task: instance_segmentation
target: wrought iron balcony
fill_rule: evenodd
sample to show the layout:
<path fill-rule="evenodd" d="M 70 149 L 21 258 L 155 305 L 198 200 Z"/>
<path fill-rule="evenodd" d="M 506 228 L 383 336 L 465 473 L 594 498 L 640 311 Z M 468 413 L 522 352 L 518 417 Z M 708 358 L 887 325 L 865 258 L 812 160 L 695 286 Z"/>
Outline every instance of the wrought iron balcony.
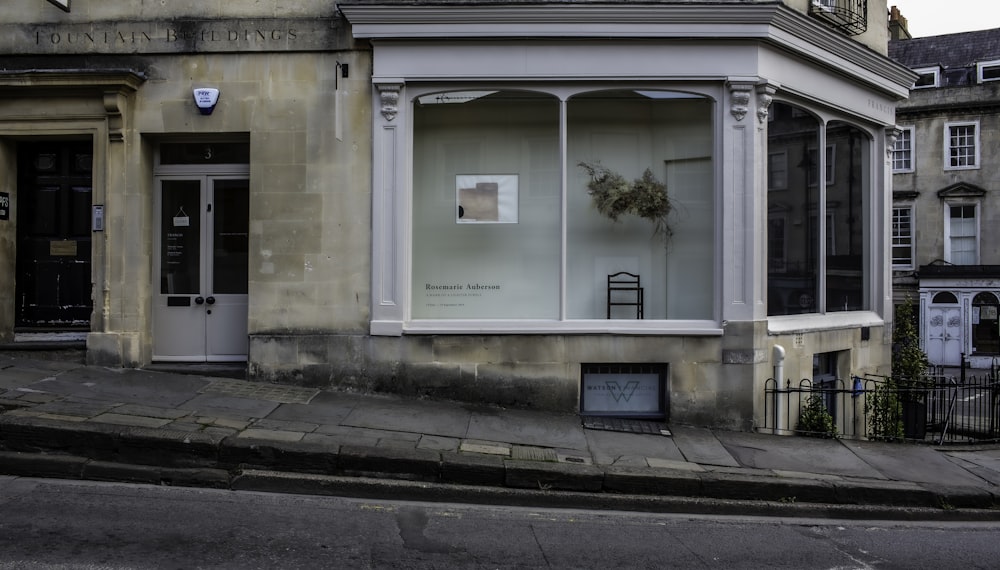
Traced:
<path fill-rule="evenodd" d="M 822 20 L 831 26 L 850 36 L 861 34 L 867 30 L 867 0 L 811 0 L 809 10 L 810 14 Z"/>

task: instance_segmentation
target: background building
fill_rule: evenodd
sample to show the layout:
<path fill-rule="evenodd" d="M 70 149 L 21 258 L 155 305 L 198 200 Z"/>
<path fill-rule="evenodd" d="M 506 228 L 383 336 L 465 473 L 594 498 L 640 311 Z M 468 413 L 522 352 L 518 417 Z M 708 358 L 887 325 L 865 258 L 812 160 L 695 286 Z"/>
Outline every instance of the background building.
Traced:
<path fill-rule="evenodd" d="M 268 2 L 234 0 L 217 9 L 189 1 L 128 7 L 89 0 L 75 0 L 70 13 L 36 0 L 16 0 L 0 28 L 0 186 L 11 202 L 9 219 L 0 222 L 0 341 L 29 330 L 82 330 L 91 363 L 140 367 L 163 362 L 247 361 L 250 379 L 398 393 L 584 413 L 668 418 L 677 422 L 750 430 L 761 422 L 764 381 L 774 374 L 774 348 L 783 347 L 786 378 L 840 377 L 888 370 L 892 303 L 889 268 L 890 150 L 897 101 L 905 98 L 915 74 L 885 56 L 888 32 L 885 2 L 856 0 L 588 2 L 418 2 L 387 0 Z M 593 206 L 591 177 L 582 164 L 609 169 L 623 180 L 665 185 L 671 202 L 667 234 L 639 215 L 604 216 Z M 637 276 L 623 291 L 611 278 Z"/>
<path fill-rule="evenodd" d="M 898 105 L 897 122 L 901 130 L 893 152 L 893 272 L 896 303 L 908 298 L 919 307 L 921 342 L 933 364 L 958 366 L 963 353 L 974 367 L 989 367 L 1000 354 L 1000 250 L 995 245 L 1000 239 L 1000 163 L 1000 29 L 909 39 L 905 34 L 890 43 L 890 56 L 920 74 L 909 100 Z"/>

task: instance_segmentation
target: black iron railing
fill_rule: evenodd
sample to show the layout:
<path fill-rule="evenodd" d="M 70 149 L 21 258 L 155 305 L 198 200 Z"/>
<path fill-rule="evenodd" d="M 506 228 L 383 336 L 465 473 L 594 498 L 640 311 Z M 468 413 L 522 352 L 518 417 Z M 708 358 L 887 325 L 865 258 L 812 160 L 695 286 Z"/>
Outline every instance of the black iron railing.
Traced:
<path fill-rule="evenodd" d="M 851 36 L 861 34 L 867 30 L 867 15 L 868 11 L 867 0 L 810 0 L 809 13 L 846 34 Z"/>
<path fill-rule="evenodd" d="M 960 375 L 929 374 L 914 382 L 873 375 L 815 383 L 805 378 L 797 383 L 787 380 L 780 384 L 772 378 L 765 382 L 764 432 L 786 435 L 803 435 L 889 441 L 922 441 L 939 444 L 950 443 L 1000 442 L 1000 382 L 996 371 L 983 371 L 976 375 L 965 374 L 964 369 Z"/>

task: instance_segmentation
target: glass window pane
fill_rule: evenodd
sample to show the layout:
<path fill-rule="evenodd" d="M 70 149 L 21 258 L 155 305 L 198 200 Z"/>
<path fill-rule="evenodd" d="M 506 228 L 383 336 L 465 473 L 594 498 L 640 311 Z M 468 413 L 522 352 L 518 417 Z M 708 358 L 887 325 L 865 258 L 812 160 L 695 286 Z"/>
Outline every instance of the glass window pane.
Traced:
<path fill-rule="evenodd" d="M 200 294 L 200 243 L 201 183 L 197 180 L 164 180 L 162 183 L 161 210 L 160 269 L 160 294 Z"/>
<path fill-rule="evenodd" d="M 643 319 L 712 319 L 714 302 L 714 212 L 712 102 L 704 97 L 666 91 L 606 91 L 583 94 L 570 99 L 567 104 L 567 282 L 566 299 L 568 319 L 604 319 L 609 317 L 609 296 L 616 302 L 629 302 L 627 295 L 609 293 L 608 276 L 624 271 L 639 276 L 642 291 Z M 620 176 L 625 185 L 610 195 L 629 199 L 641 196 L 638 206 L 654 206 L 663 197 L 663 185 L 672 208 L 666 220 L 670 233 L 657 233 L 657 221 L 637 215 L 635 209 L 623 212 L 616 221 L 598 210 L 590 183 L 595 180 L 583 163 L 599 172 L 603 169 Z M 616 305 L 610 307 L 610 319 L 635 319 L 640 316 L 636 306 Z M 637 303 L 637 292 L 630 299 Z"/>
<path fill-rule="evenodd" d="M 892 261 L 894 265 L 907 267 L 912 266 L 913 262 L 912 257 L 913 233 L 912 220 L 912 208 L 909 207 L 893 208 L 892 245 Z"/>
<path fill-rule="evenodd" d="M 949 224 L 950 262 L 957 265 L 972 265 L 977 263 L 976 208 L 972 205 L 949 206 Z"/>
<path fill-rule="evenodd" d="M 893 149 L 893 171 L 906 171 L 912 169 L 912 130 L 903 128 L 900 132 Z"/>
<path fill-rule="evenodd" d="M 465 91 L 422 97 L 414 105 L 413 182 L 413 218 L 412 317 L 416 319 L 527 318 L 558 319 L 560 303 L 559 293 L 561 232 L 559 161 L 559 102 L 552 96 L 527 92 L 505 91 Z"/>
<path fill-rule="evenodd" d="M 972 332 L 973 352 L 977 354 L 1000 354 L 1000 316 L 997 309 L 1000 304 L 995 294 L 988 292 L 980 292 L 973 299 L 972 306 L 973 315 Z"/>
<path fill-rule="evenodd" d="M 212 285 L 211 291 L 218 294 L 248 294 L 248 239 L 249 217 L 249 189 L 247 180 L 214 180 L 213 216 Z"/>
<path fill-rule="evenodd" d="M 939 304 L 947 304 L 958 303 L 958 299 L 953 293 L 947 292 L 936 293 L 932 300 L 932 303 Z"/>
<path fill-rule="evenodd" d="M 825 201 L 827 212 L 827 226 L 826 289 L 827 311 L 847 311 L 867 308 L 865 301 L 865 255 L 868 250 L 868 241 L 864 226 L 864 197 L 868 189 L 865 183 L 869 169 L 869 140 L 866 134 L 858 128 L 843 122 L 835 121 L 828 124 L 826 136 L 828 147 L 835 149 L 836 154 L 833 162 L 838 170 L 838 175 L 829 180 L 826 189 Z"/>
<path fill-rule="evenodd" d="M 767 192 L 769 216 L 782 215 L 786 221 L 780 225 L 784 248 L 768 247 L 768 314 L 773 316 L 816 312 L 818 274 L 819 232 L 817 213 L 821 189 L 825 189 L 825 185 L 810 185 L 809 180 L 817 166 L 812 163 L 816 152 L 809 152 L 819 146 L 819 123 L 815 117 L 794 106 L 780 102 L 774 102 L 771 111 L 774 119 L 768 123 L 768 153 L 785 152 L 788 158 L 787 188 Z M 778 226 L 769 224 L 769 232 L 778 230 Z M 769 234 L 768 243 L 775 243 Z"/>
<path fill-rule="evenodd" d="M 975 125 L 958 125 L 950 127 L 949 138 L 950 167 L 970 167 L 975 166 L 975 143 L 976 145 Z"/>

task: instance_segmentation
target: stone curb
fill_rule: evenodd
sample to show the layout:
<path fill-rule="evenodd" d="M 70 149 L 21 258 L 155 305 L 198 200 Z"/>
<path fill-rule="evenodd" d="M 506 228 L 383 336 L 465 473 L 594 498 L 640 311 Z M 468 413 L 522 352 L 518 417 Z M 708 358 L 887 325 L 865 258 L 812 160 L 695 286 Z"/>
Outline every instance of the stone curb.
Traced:
<path fill-rule="evenodd" d="M 290 442 L 192 432 L 0 415 L 0 473 L 24 476 L 58 477 L 199 486 L 240 488 L 240 476 L 232 474 L 250 472 L 281 472 L 300 485 L 313 480 L 307 476 L 396 480 L 443 485 L 483 486 L 549 492 L 570 492 L 612 496 L 622 494 L 653 497 L 679 497 L 737 501 L 839 505 L 986 510 L 1000 514 L 998 497 L 985 489 L 863 479 L 817 479 L 661 468 L 614 466 L 603 467 L 555 462 L 518 460 L 495 456 L 392 447 L 369 447 L 308 442 Z"/>

